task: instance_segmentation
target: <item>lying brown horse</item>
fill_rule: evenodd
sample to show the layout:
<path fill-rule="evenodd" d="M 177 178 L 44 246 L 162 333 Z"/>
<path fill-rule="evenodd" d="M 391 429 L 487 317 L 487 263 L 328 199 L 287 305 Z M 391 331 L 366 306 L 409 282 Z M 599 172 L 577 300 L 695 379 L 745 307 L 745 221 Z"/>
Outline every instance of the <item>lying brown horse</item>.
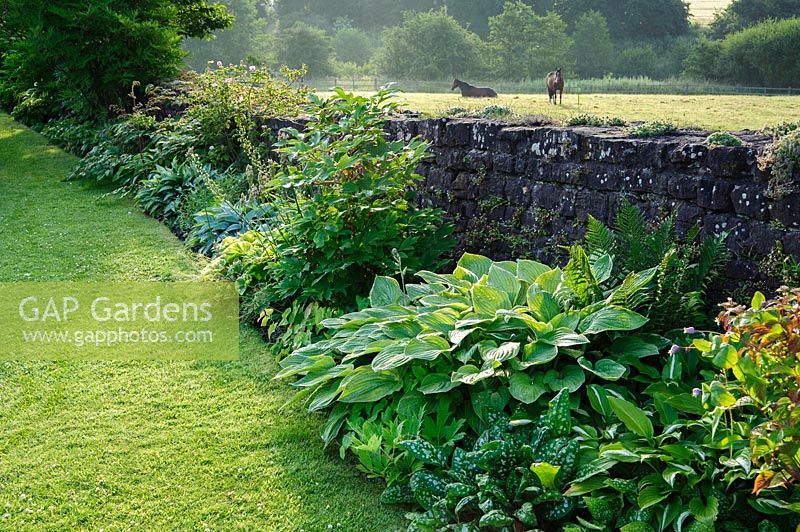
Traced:
<path fill-rule="evenodd" d="M 558 103 L 561 104 L 563 98 L 564 80 L 561 68 L 558 68 L 557 70 L 549 72 L 546 78 L 546 83 L 550 102 L 556 105 L 556 93 L 559 92 L 559 98 Z"/>
<path fill-rule="evenodd" d="M 469 84 L 458 79 L 454 79 L 450 90 L 460 89 L 462 97 L 475 97 L 479 98 L 484 97 L 489 97 L 493 98 L 499 96 L 493 89 L 486 87 L 476 87 Z"/>

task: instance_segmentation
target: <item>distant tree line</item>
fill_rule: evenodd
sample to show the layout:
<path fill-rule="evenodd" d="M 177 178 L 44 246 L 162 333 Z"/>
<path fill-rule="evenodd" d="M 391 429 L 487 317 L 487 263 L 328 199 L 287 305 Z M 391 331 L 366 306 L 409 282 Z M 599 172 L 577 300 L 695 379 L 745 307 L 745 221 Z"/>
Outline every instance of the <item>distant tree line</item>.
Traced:
<path fill-rule="evenodd" d="M 784 85 L 798 82 L 795 53 L 788 53 L 780 61 L 770 55 L 779 50 L 792 50 L 797 23 L 790 20 L 800 15 L 800 0 L 735 0 L 709 25 L 694 24 L 683 0 L 460 0 L 272 0 L 220 0 L 238 20 L 231 28 L 216 32 L 210 40 L 189 39 L 184 47 L 191 52 L 189 64 L 200 69 L 208 61 L 248 61 L 269 64 L 307 65 L 310 76 L 382 76 L 400 79 L 442 79 L 457 75 L 473 79 L 534 80 L 553 68 L 562 67 L 571 77 L 596 78 L 608 76 L 664 78 L 689 77 L 733 83 Z M 753 65 L 739 59 L 742 53 L 754 61 Z"/>

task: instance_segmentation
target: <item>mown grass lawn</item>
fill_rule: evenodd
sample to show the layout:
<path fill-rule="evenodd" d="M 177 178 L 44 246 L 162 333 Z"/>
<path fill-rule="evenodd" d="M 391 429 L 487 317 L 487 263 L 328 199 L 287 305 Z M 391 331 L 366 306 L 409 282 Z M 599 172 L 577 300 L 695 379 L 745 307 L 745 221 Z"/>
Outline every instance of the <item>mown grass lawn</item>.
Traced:
<path fill-rule="evenodd" d="M 401 100 L 406 108 L 435 116 L 442 116 L 448 108 L 456 106 L 472 109 L 480 109 L 490 104 L 507 106 L 519 115 L 543 115 L 559 119 L 565 119 L 578 114 L 588 113 L 600 116 L 620 117 L 628 121 L 669 120 L 682 127 L 697 127 L 709 130 L 757 130 L 780 122 L 800 120 L 800 96 L 754 96 L 704 95 L 694 96 L 666 95 L 575 94 L 566 89 L 561 107 L 548 104 L 546 92 L 542 84 L 542 94 L 502 94 L 496 99 L 463 98 L 456 93 L 403 93 Z"/>
<path fill-rule="evenodd" d="M 241 361 L 224 363 L 144 362 L 0 362 L 0 529 L 5 530 L 236 530 L 393 530 L 403 528 L 402 512 L 378 503 L 381 488 L 331 452 L 324 452 L 317 431 L 319 420 L 294 407 L 281 408 L 293 392 L 285 384 L 270 380 L 277 368 L 254 329 L 242 327 Z M 76 161 L 37 135 L 0 114 L 0 227 L 5 248 L 0 261 L 0 281 L 81 280 L 154 280 L 189 279 L 197 274 L 198 262 L 164 226 L 138 212 L 128 201 L 61 181 Z"/>

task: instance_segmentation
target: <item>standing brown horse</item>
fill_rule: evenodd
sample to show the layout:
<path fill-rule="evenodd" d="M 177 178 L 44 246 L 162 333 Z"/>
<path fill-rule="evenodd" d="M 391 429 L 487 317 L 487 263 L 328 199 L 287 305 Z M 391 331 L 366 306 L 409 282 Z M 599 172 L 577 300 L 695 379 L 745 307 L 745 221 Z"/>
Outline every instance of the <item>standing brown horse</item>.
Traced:
<path fill-rule="evenodd" d="M 546 78 L 546 83 L 549 97 L 549 101 L 556 105 L 556 93 L 559 92 L 559 97 L 558 104 L 561 104 L 563 98 L 564 80 L 562 73 L 562 69 L 558 68 L 557 70 L 549 72 Z"/>
<path fill-rule="evenodd" d="M 486 87 L 476 87 L 469 84 L 458 79 L 454 79 L 450 90 L 460 89 L 462 97 L 489 97 L 493 98 L 499 96 L 493 89 Z"/>

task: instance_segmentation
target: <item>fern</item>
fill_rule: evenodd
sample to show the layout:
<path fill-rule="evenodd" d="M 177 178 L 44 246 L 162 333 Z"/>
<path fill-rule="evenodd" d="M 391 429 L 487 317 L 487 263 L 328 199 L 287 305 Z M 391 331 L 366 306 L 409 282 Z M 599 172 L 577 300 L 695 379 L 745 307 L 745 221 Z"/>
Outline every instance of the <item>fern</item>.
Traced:
<path fill-rule="evenodd" d="M 570 260 L 563 270 L 565 277 L 566 285 L 574 291 L 577 302 L 582 308 L 596 301 L 602 296 L 602 292 L 592 270 L 590 261 L 582 246 L 572 246 L 570 249 Z"/>
<path fill-rule="evenodd" d="M 623 198 L 615 218 L 615 230 L 619 254 L 625 269 L 629 271 L 642 270 L 644 266 L 644 239 L 647 222 L 642 211 L 631 204 L 627 199 Z"/>
<path fill-rule="evenodd" d="M 589 214 L 587 228 L 584 238 L 587 250 L 590 256 L 599 256 L 605 253 L 614 256 L 617 247 L 616 238 L 612 230 L 607 226 Z"/>

